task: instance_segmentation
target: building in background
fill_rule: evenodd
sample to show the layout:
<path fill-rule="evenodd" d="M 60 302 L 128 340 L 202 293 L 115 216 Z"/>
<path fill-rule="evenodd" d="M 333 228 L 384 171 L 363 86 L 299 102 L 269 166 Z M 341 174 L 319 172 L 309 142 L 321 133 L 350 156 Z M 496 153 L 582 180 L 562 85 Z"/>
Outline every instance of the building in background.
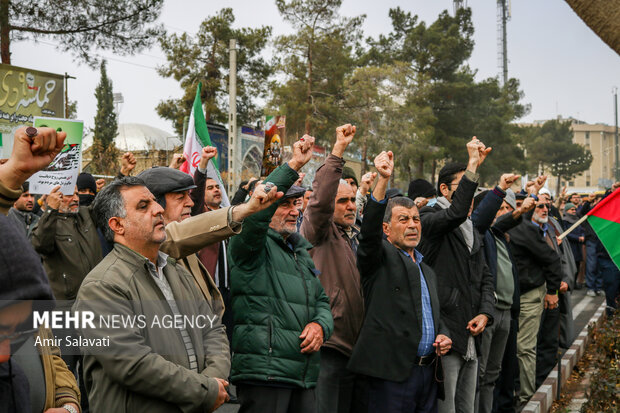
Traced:
<path fill-rule="evenodd" d="M 568 185 L 568 192 L 588 193 L 610 188 L 615 181 L 614 176 L 616 159 L 615 158 L 615 127 L 601 123 L 591 124 L 572 118 L 557 118 L 563 121 L 570 120 L 573 133 L 573 143 L 581 144 L 591 151 L 593 159 L 589 169 L 579 174 L 572 180 L 568 182 L 562 181 L 561 186 Z M 550 175 L 546 185 L 554 196 L 557 177 Z M 548 120 L 537 120 L 530 124 L 519 124 L 522 126 L 541 126 Z"/>
<path fill-rule="evenodd" d="M 133 152 L 137 162 L 133 175 L 139 174 L 138 173 L 153 166 L 167 166 L 172 158 L 173 154 L 182 152 L 183 144 L 182 140 L 178 137 L 169 132 L 154 127 L 149 125 L 136 123 L 126 123 L 118 125 L 118 134 L 114 141 L 121 154 L 125 152 Z M 82 168 L 84 172 L 89 172 L 88 166 L 92 160 L 91 149 L 93 142 L 93 133 L 92 131 L 84 136 L 83 141 Z"/>

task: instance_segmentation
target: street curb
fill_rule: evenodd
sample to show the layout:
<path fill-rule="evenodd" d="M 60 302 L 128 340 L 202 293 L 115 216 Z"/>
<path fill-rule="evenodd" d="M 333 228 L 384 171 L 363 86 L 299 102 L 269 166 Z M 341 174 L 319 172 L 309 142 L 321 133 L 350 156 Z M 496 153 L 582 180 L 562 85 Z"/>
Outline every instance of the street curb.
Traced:
<path fill-rule="evenodd" d="M 588 330 L 589 326 L 594 325 L 598 327 L 603 323 L 606 306 L 604 301 L 599 307 L 583 329 L 573 342 L 570 348 L 566 351 L 561 360 L 561 383 L 563 387 L 576 364 L 584 354 L 586 348 L 590 341 Z M 550 409 L 553 402 L 557 397 L 558 366 L 556 365 L 523 409 L 521 413 L 547 413 Z"/>

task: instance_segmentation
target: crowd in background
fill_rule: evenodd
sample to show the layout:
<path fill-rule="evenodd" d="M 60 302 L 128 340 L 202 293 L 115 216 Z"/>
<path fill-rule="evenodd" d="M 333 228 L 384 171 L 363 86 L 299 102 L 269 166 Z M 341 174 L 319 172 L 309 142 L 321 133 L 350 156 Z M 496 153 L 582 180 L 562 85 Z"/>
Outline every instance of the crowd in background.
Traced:
<path fill-rule="evenodd" d="M 0 403 L 9 412 L 212 412 L 225 403 L 240 403 L 240 412 L 515 412 L 523 407 L 556 364 L 558 349 L 568 348 L 575 337 L 570 292 L 586 287 L 588 296 L 606 295 L 609 316 L 613 316 L 620 288 L 620 272 L 587 220 L 563 238 L 559 236 L 619 186 L 600 194 L 559 194 L 555 201 L 545 186 L 546 175 L 520 184 L 520 176 L 508 171 L 489 189 L 480 188 L 478 171 L 493 151 L 475 137 L 464 147 L 469 162 L 444 164 L 434 185 L 423 179 L 412 180 L 406 194 L 389 186 L 398 156 L 386 150 L 374 158 L 375 171 L 358 178 L 342 158 L 355 135 L 355 125 L 337 127 L 333 149 L 316 172 L 311 188 L 304 187 L 302 169 L 311 158 L 315 138 L 306 135 L 294 144 L 292 158 L 267 176 L 244 181 L 226 206 L 218 176 L 208 176 L 207 165 L 218 153 L 215 147 L 204 147 L 193 177 L 177 169 L 184 159 L 177 155 L 169 167 L 152 167 L 132 177 L 136 163 L 131 153 L 122 154 L 119 174 L 111 183 L 80 173 L 73 193 L 64 195 L 59 186 L 40 198 L 30 194 L 27 178 L 49 164 L 62 147 L 65 134 L 49 128 L 17 130 L 12 156 L 0 167 L 0 267 Z M 207 316 L 209 327 L 180 326 L 166 329 L 134 326 L 127 328 L 32 328 L 32 310 L 92 311 L 97 315 Z M 61 339 L 57 346 L 52 337 L 81 336 L 91 339 L 77 351 Z M 108 338 L 110 345 L 102 350 L 90 343 Z"/>

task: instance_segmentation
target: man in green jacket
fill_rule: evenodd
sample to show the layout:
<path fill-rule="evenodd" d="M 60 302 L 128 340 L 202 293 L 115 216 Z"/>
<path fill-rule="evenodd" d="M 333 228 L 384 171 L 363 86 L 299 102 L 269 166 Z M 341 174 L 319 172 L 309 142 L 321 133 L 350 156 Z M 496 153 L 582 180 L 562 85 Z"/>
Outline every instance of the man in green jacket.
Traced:
<path fill-rule="evenodd" d="M 308 252 L 312 245 L 296 232 L 296 224 L 299 213 L 295 201 L 305 191 L 289 190 L 299 176 L 298 171 L 311 159 L 314 138 L 307 135 L 293 145 L 293 158 L 286 164 L 282 165 L 266 178 L 266 185 L 273 184 L 286 195 L 278 203 L 246 219 L 241 234 L 232 238 L 228 247 L 234 324 L 231 380 L 236 384 L 241 405 L 239 412 L 302 413 L 317 411 L 314 392 L 319 370 L 321 345 L 332 334 L 333 322 L 328 299 L 318 279 L 318 273 Z"/>
<path fill-rule="evenodd" d="M 91 411 L 96 412 L 187 412 L 211 412 L 227 400 L 226 387 L 230 364 L 228 344 L 223 326 L 195 284 L 193 277 L 179 264 L 159 250 L 166 237 L 162 208 L 140 178 L 126 177 L 107 185 L 98 195 L 93 206 L 95 217 L 107 240 L 114 243 L 114 249 L 85 277 L 73 309 L 80 312 L 89 311 L 95 313 L 94 328 L 82 324 L 79 329 L 83 340 L 80 344 L 84 357 L 84 373 Z"/>

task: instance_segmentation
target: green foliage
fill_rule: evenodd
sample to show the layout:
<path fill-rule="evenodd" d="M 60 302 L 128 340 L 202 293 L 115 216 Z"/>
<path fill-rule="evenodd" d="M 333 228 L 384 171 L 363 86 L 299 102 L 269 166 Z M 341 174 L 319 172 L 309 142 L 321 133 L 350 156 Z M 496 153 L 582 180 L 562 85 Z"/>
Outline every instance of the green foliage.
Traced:
<path fill-rule="evenodd" d="M 525 143 L 528 153 L 528 157 L 531 161 L 530 170 L 535 169 L 537 165 L 542 165 L 543 168 L 558 178 L 556 193 L 560 192 L 560 178 L 568 181 L 572 180 L 576 175 L 588 169 L 592 161 L 592 156 L 590 151 L 583 146 L 572 142 L 573 134 L 570 121 L 551 120 L 546 122 L 540 127 L 531 127 L 527 133 L 529 136 Z"/>
<path fill-rule="evenodd" d="M 493 146 L 493 151 L 480 171 L 483 182 L 495 181 L 503 173 L 523 169 L 523 151 L 518 147 L 517 130 L 510 122 L 525 115 L 529 107 L 519 103 L 522 97 L 517 79 L 511 79 L 502 87 L 496 77 L 477 82 L 474 73 L 465 63 L 473 49 L 473 24 L 471 20 L 471 10 L 467 8 L 460 9 L 453 17 L 446 10 L 440 14 L 437 20 L 428 26 L 414 15 L 397 8 L 389 10 L 392 21 L 392 33 L 367 40 L 370 47 L 361 62 L 392 64 L 403 62 L 411 66 L 418 79 L 426 79 L 422 93 L 412 93 L 407 100 L 411 110 L 402 111 L 401 126 L 407 128 L 407 119 L 412 118 L 414 111 L 421 111 L 421 117 L 426 120 L 413 129 L 422 129 L 425 133 L 406 133 L 410 136 L 424 136 L 419 140 L 414 140 L 417 153 L 409 152 L 415 160 L 415 176 L 423 176 L 427 164 L 435 165 L 438 159 L 465 161 L 467 157 L 465 146 L 472 136 L 477 136 L 488 146 Z M 414 177 L 412 171 L 407 173 L 408 177 Z M 413 168 L 405 166 L 407 171 Z"/>
<path fill-rule="evenodd" d="M 71 53 L 80 62 L 84 62 L 94 67 L 100 63 L 99 57 L 92 50 L 108 50 L 115 54 L 130 55 L 149 47 L 162 31 L 161 25 L 154 24 L 160 13 L 163 6 L 163 0 L 31 0 L 27 1 L 3 0 L 0 4 L 0 25 L 8 25 L 6 33 L 2 31 L 2 49 L 3 63 L 10 63 L 10 42 L 31 39 L 51 38 L 58 43 L 57 49 Z"/>
<path fill-rule="evenodd" d="M 346 18 L 338 16 L 341 0 L 292 0 L 288 2 L 281 0 L 276 0 L 277 7 L 284 20 L 290 23 L 297 31 L 291 35 L 281 36 L 276 39 L 279 72 L 285 79 L 283 83 L 273 85 L 273 98 L 270 103 L 271 110 L 287 116 L 287 135 L 301 135 L 311 132 L 323 145 L 331 141 L 336 127 L 347 118 L 347 114 L 342 112 L 340 104 L 344 97 L 343 85 L 346 77 L 357 64 L 353 51 L 361 37 L 359 28 L 365 16 Z"/>
<path fill-rule="evenodd" d="M 587 392 L 587 400 L 581 409 L 581 413 L 610 412 L 617 412 L 620 405 L 618 389 L 620 385 L 620 366 L 619 362 L 620 352 L 620 335 L 617 334 L 620 329 L 620 318 L 617 316 L 610 316 L 600 328 L 595 329 L 591 332 L 595 346 L 594 355 L 594 366 L 596 369 L 590 380 L 590 387 Z"/>
<path fill-rule="evenodd" d="M 115 146 L 114 140 L 118 131 L 118 127 L 117 116 L 114 110 L 113 89 L 112 83 L 107 74 L 105 61 L 103 61 L 100 68 L 101 76 L 100 82 L 95 89 L 95 96 L 97 100 L 97 110 L 94 122 L 95 123 L 93 140 L 92 153 L 93 164 L 92 171 L 95 173 L 114 174 L 117 168 L 116 161 L 118 157 L 118 151 Z"/>
<path fill-rule="evenodd" d="M 237 39 L 237 106 L 238 120 L 240 124 L 253 122 L 262 116 L 262 111 L 257 107 L 255 98 L 266 97 L 268 89 L 268 78 L 271 72 L 271 65 L 260 56 L 270 39 L 272 28 L 267 26 L 256 29 L 246 28 L 236 29 L 232 28 L 235 18 L 231 8 L 224 8 L 215 15 L 207 18 L 201 24 L 196 36 L 192 37 L 186 33 L 165 35 L 160 38 L 160 45 L 168 61 L 167 65 L 158 68 L 159 74 L 165 77 L 171 77 L 178 81 L 185 94 L 179 99 L 168 99 L 158 103 L 157 112 L 162 118 L 171 120 L 176 132 L 181 136 L 183 129 L 183 119 L 190 114 L 198 83 L 203 83 L 201 98 L 207 121 L 223 123 L 227 122 L 228 114 L 229 40 Z"/>

